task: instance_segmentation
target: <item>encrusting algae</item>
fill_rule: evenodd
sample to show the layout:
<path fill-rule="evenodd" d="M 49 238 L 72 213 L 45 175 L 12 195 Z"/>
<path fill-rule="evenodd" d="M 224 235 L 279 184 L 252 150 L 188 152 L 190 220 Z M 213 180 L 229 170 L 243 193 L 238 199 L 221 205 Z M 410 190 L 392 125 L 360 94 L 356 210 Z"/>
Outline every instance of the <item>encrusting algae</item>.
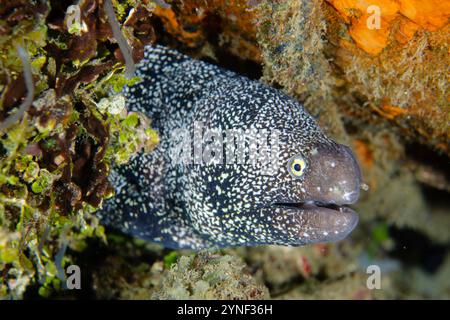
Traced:
<path fill-rule="evenodd" d="M 106 14 L 104 0 L 56 1 L 3 0 L 0 9 L 0 209 L 0 298 L 11 299 L 42 297 L 84 297 L 85 282 L 80 293 L 64 289 L 65 267 L 83 262 L 83 276 L 92 280 L 91 296 L 97 298 L 140 299 L 194 298 L 279 299 L 337 298 L 356 299 L 449 297 L 448 245 L 450 225 L 448 199 L 450 176 L 448 165 L 450 129 L 447 76 L 449 61 L 449 1 L 425 0 L 375 0 L 370 2 L 329 0 L 269 1 L 111 0 L 112 7 L 122 39 L 111 27 L 111 10 Z M 237 72 L 279 88 L 302 102 L 328 136 L 352 147 L 362 168 L 365 190 L 355 208 L 360 214 L 360 224 L 346 241 L 298 248 L 263 247 L 227 249 L 218 253 L 196 254 L 181 250 L 171 251 L 104 229 L 94 214 L 113 193 L 107 178 L 113 166 L 127 163 L 131 156 L 142 150 L 151 152 L 159 141 L 157 133 L 151 129 L 151 119 L 128 110 L 122 88 L 138 83 L 130 62 L 138 63 L 143 57 L 145 44 L 165 44 L 195 58 L 201 58 Z M 367 290 L 365 266 L 378 263 L 384 271 L 381 290 Z M 377 6 L 380 10 L 380 29 L 376 27 Z M 434 264 L 429 266 L 426 258 L 431 256 Z M 367 21 L 376 28 L 367 28 Z"/>
<path fill-rule="evenodd" d="M 127 112 L 120 92 L 123 86 L 135 82 L 136 78 L 126 79 L 123 74 L 122 58 L 102 7 L 103 2 L 86 0 L 70 6 L 57 1 L 4 1 L 0 9 L 0 58 L 1 70 L 0 79 L 2 123 L 11 122 L 3 128 L 0 168 L 0 271 L 0 296 L 20 299 L 29 285 L 37 286 L 40 295 L 47 296 L 52 290 L 61 288 L 62 275 L 61 270 L 71 262 L 70 254 L 64 255 L 64 250 L 79 251 L 86 247 L 86 239 L 93 237 L 104 238 L 104 230 L 92 213 L 112 192 L 107 179 L 109 169 L 112 165 L 126 162 L 130 156 L 143 148 L 150 150 L 157 142 L 157 134 L 150 129 L 150 121 L 140 114 Z M 154 6 L 150 3 L 123 2 L 115 4 L 128 38 L 132 43 L 136 60 L 143 45 L 152 41 L 152 29 L 136 16 L 150 16 Z M 34 98 L 26 113 L 21 110 L 20 101 L 31 92 Z M 33 77 L 32 88 L 27 78 L 28 63 Z M 22 49 L 26 53 L 28 61 L 23 58 Z M 17 114 L 16 122 L 8 121 Z M 57 260 L 58 253 L 64 258 Z"/>

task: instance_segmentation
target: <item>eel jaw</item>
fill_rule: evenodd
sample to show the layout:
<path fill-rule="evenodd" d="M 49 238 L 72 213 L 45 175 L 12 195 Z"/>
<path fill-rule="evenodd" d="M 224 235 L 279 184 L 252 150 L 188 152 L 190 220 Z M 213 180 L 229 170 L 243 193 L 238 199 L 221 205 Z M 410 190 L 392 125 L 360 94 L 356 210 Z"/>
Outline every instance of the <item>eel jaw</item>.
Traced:
<path fill-rule="evenodd" d="M 326 203 L 314 201 L 306 201 L 308 202 L 282 203 L 274 203 L 273 207 L 286 213 L 287 214 L 297 216 L 297 225 L 299 241 L 304 244 L 317 243 L 332 242 L 341 240 L 347 237 L 359 222 L 358 214 L 353 210 L 343 205 L 338 205 L 331 203 Z"/>

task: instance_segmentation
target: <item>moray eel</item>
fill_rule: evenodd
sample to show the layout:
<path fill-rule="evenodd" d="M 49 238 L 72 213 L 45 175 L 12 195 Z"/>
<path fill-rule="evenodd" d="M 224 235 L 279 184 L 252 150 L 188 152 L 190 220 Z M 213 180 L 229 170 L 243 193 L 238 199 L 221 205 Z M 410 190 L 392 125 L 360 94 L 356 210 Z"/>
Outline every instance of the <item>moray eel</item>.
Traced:
<path fill-rule="evenodd" d="M 358 215 L 345 205 L 352 204 L 358 199 L 361 181 L 360 169 L 349 147 L 337 143 L 326 137 L 314 120 L 298 102 L 276 89 L 204 62 L 196 60 L 161 46 L 146 47 L 144 60 L 138 65 L 137 74 L 142 80 L 139 84 L 126 88 L 127 109 L 143 113 L 152 119 L 152 126 L 158 131 L 160 142 L 155 150 L 147 154 L 142 153 L 132 158 L 128 164 L 113 169 L 110 178 L 117 194 L 105 203 L 99 214 L 102 222 L 126 233 L 172 248 L 202 249 L 271 244 L 296 246 L 341 240 L 353 230 L 358 222 Z M 239 130 L 271 130 L 277 133 L 278 148 L 273 148 L 277 161 L 269 175 L 266 165 L 249 161 L 229 161 L 204 163 L 175 161 L 170 151 L 181 147 L 188 148 L 189 141 L 177 139 L 177 130 L 191 133 L 195 145 L 195 124 L 201 123 L 204 128 L 218 130 Z M 232 138 L 221 142 L 232 146 Z M 247 152 L 252 145 L 244 139 Z"/>

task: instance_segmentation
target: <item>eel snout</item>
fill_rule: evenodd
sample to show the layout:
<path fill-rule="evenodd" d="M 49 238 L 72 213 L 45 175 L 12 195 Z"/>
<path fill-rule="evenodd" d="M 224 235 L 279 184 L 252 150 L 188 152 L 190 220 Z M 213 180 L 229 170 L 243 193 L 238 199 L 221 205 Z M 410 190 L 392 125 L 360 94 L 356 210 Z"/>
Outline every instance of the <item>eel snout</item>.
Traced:
<path fill-rule="evenodd" d="M 342 205 L 355 203 L 359 199 L 362 178 L 360 168 L 353 153 L 350 148 L 342 144 L 332 143 L 318 146 L 312 150 L 309 156 L 309 171 L 303 183 L 305 194 L 302 201 L 306 202 L 310 200 L 321 203 L 328 204 Z"/>

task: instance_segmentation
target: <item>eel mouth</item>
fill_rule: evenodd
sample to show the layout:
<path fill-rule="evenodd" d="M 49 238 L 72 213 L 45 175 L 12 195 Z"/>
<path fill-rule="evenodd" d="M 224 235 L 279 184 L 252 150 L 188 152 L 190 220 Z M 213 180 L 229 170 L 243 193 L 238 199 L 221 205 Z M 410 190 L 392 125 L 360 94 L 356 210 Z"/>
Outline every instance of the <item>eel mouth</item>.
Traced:
<path fill-rule="evenodd" d="M 307 232 L 300 232 L 298 236 L 303 237 L 308 233 L 309 237 L 307 240 L 301 239 L 307 243 L 331 242 L 341 240 L 348 236 L 358 224 L 359 220 L 358 214 L 350 208 L 344 205 L 337 205 L 334 203 L 326 203 L 318 201 L 307 201 L 303 202 L 282 202 L 274 203 L 273 206 L 287 216 L 298 218 L 294 224 L 298 223 L 299 229 Z"/>
<path fill-rule="evenodd" d="M 277 202 L 273 204 L 276 207 L 295 208 L 307 211 L 308 210 L 316 210 L 322 208 L 329 210 L 337 211 L 343 213 L 354 212 L 353 210 L 348 207 L 344 205 L 337 205 L 333 203 L 326 203 L 318 201 L 307 201 L 303 202 Z"/>

